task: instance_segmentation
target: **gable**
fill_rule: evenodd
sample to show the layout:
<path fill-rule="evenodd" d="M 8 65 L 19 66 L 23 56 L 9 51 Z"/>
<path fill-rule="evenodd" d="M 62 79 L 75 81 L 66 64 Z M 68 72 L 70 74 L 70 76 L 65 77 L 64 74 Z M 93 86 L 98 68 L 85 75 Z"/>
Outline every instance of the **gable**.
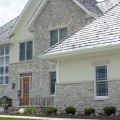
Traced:
<path fill-rule="evenodd" d="M 37 29 L 37 27 L 39 32 L 39 28 L 50 30 L 50 32 L 53 28 L 53 30 L 56 29 L 63 27 L 71 27 L 71 29 L 75 29 L 72 31 L 74 31 L 78 28 L 83 26 L 85 23 L 86 16 L 88 17 L 84 11 L 72 1 L 70 0 L 62 0 L 58 1 L 54 0 L 50 0 L 46 5 L 42 11 L 39 15 L 34 24 L 35 25 L 35 29 Z M 74 25 L 76 20 L 76 24 L 77 23 L 79 24 L 75 25 L 79 27 L 70 26 L 74 23 Z M 89 17 L 91 17 L 90 15 Z"/>
<path fill-rule="evenodd" d="M 89 2 L 85 2 L 82 0 L 69 0 L 75 2 L 76 4 L 88 14 L 89 14 L 89 16 L 95 17 L 101 14 L 103 12 L 97 7 L 96 3 L 93 2 L 92 3 L 90 1 L 92 0 L 86 0 L 89 1 Z M 43 0 L 41 3 L 41 4 L 38 9 L 37 9 L 35 13 L 31 19 L 28 23 L 26 27 L 27 30 L 30 30 L 32 27 L 34 23 L 46 5 L 48 1 L 49 3 L 49 0 Z M 91 4 L 93 3 L 94 3 L 95 4 Z"/>

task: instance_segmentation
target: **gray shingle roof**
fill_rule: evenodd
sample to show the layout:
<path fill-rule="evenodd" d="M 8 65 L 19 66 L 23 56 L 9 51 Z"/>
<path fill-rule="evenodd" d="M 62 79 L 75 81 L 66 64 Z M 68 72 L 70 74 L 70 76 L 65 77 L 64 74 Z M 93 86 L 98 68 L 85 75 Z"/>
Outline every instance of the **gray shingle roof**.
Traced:
<path fill-rule="evenodd" d="M 102 46 L 115 45 L 119 43 L 120 43 L 120 4 L 117 4 L 117 5 L 107 12 L 102 16 L 93 21 L 92 22 L 81 29 L 80 29 L 72 35 L 67 38 L 59 43 L 58 43 L 47 51 L 44 53 L 47 55 L 62 53 L 68 52 L 76 50 L 81 50 L 95 48 Z"/>
<path fill-rule="evenodd" d="M 104 13 L 107 11 L 120 2 L 120 0 L 103 0 L 105 1 L 98 2 L 97 5 L 102 11 Z"/>
<path fill-rule="evenodd" d="M 0 41 L 5 41 L 7 39 L 9 34 L 16 22 L 18 18 L 17 16 L 16 18 L 12 20 L 6 24 L 1 27 L 0 28 Z"/>
<path fill-rule="evenodd" d="M 97 5 L 97 1 L 95 0 L 76 0 L 83 5 L 86 9 L 93 13 L 98 14 L 96 15 L 101 15 L 103 13 L 99 7 Z"/>

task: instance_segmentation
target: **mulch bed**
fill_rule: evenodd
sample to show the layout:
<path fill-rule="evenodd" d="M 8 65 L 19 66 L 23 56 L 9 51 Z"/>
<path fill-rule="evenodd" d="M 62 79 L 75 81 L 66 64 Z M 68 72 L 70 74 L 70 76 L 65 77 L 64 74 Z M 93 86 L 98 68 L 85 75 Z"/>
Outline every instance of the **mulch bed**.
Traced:
<path fill-rule="evenodd" d="M 103 115 L 97 116 L 87 116 L 82 114 L 74 115 L 63 114 L 57 115 L 49 115 L 41 113 L 40 113 L 36 115 L 32 115 L 26 114 L 28 115 L 24 114 L 13 114 L 11 115 L 18 116 L 30 116 L 43 117 L 57 118 L 68 118 L 81 119 L 92 119 L 105 120 L 120 120 L 120 116 L 107 116 Z M 6 113 L 0 113 L 0 115 L 10 115 L 12 114 Z"/>

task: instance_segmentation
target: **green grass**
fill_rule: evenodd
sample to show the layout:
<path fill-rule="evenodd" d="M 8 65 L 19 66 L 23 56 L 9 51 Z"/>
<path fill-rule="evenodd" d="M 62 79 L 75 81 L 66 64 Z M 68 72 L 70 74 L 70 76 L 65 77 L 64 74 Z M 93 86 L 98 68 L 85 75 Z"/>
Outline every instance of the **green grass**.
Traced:
<path fill-rule="evenodd" d="M 25 119 L 21 118 L 6 118 L 0 117 L 0 120 L 43 120 L 41 119 L 31 119 L 23 118 Z"/>

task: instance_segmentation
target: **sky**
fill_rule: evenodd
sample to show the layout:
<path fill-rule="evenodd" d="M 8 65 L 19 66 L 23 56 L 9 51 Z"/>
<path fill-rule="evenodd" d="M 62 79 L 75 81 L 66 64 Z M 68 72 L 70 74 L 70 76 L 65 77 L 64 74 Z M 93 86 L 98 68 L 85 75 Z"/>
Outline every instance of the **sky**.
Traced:
<path fill-rule="evenodd" d="M 8 22 L 16 17 L 20 15 L 21 12 L 26 4 L 28 0 L 0 0 L 0 26 L 1 26 Z"/>
<path fill-rule="evenodd" d="M 16 17 L 20 15 L 21 12 L 25 6 L 28 0 L 0 0 L 0 26 L 1 26 L 8 22 Z M 99 1 L 104 1 L 102 0 L 96 0 Z"/>

